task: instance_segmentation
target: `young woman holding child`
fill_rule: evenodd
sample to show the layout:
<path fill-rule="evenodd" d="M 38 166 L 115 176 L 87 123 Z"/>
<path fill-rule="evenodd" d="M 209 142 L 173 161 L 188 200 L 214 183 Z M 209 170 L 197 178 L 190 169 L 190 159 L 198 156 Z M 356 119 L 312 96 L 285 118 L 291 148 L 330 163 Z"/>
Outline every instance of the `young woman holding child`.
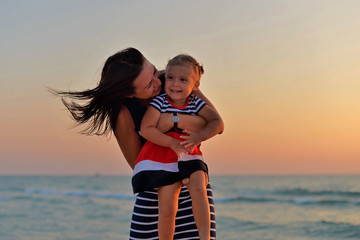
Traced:
<path fill-rule="evenodd" d="M 88 125 L 83 133 L 99 135 L 103 135 L 113 132 L 121 150 L 130 167 L 134 169 L 136 161 L 142 147 L 146 141 L 139 133 L 142 120 L 148 105 L 154 98 L 162 92 L 162 84 L 159 78 L 159 72 L 137 49 L 127 48 L 109 57 L 106 61 L 103 68 L 100 81 L 97 87 L 83 91 L 52 91 L 56 94 L 62 96 L 63 102 L 73 117 L 78 123 Z M 156 188 L 148 191 L 142 191 L 137 194 L 131 224 L 130 239 L 158 239 L 158 192 Z M 175 224 L 175 230 L 173 239 L 199 239 L 199 234 L 194 219 L 192 208 L 193 201 L 190 196 L 187 186 L 182 186 L 177 201 L 178 206 Z M 187 129 L 192 137 L 186 138 L 185 146 L 181 145 L 181 153 L 187 148 L 197 146 L 199 139 L 194 136 L 201 136 L 202 141 L 223 131 L 222 119 L 216 126 L 208 123 L 200 116 L 192 116 L 185 114 L 178 114 L 178 128 Z M 214 207 L 211 186 L 207 184 L 207 194 L 206 199 L 209 205 L 211 219 L 210 226 L 210 239 L 216 239 L 216 231 Z M 173 127 L 172 113 L 165 113 L 160 116 L 157 126 L 160 132 L 166 132 Z M 209 100 L 197 89 L 193 94 L 205 101 L 210 108 L 215 109 Z M 206 134 L 201 134 L 202 129 L 208 129 Z"/>

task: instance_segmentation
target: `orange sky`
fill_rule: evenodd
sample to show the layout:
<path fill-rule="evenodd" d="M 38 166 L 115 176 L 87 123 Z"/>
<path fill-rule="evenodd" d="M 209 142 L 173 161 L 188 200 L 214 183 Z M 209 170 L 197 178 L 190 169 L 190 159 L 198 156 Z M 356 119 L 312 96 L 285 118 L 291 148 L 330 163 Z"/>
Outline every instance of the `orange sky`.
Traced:
<path fill-rule="evenodd" d="M 0 174 L 132 174 L 113 138 L 86 137 L 77 133 L 81 128 L 70 128 L 73 124 L 60 101 L 45 90 L 47 86 L 60 89 L 82 90 L 96 86 L 103 63 L 108 56 L 125 47 L 132 46 L 141 50 L 148 59 L 160 69 L 164 67 L 168 59 L 180 53 L 189 53 L 203 63 L 205 71 L 200 87 L 217 107 L 225 122 L 225 133 L 203 143 L 202 148 L 212 174 L 360 174 L 360 168 L 360 47 L 360 3 L 356 1 L 257 1 L 181 2 L 176 6 L 165 1 L 157 0 L 141 4 L 131 1 L 125 1 L 104 6 L 99 2 L 53 3 L 25 2 L 20 5 L 9 1 L 0 3 L 0 27 L 2 31 L 0 42 L 0 108 L 2 112 L 0 122 Z"/>

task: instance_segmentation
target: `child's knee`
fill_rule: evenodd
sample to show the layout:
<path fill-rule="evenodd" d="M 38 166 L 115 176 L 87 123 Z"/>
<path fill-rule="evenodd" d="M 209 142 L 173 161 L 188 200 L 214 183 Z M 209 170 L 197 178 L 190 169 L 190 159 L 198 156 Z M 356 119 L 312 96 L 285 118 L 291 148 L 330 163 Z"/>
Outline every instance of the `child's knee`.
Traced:
<path fill-rule="evenodd" d="M 175 218 L 177 210 L 175 207 L 169 206 L 161 206 L 163 207 L 159 207 L 159 215 L 164 218 L 169 219 Z"/>
<path fill-rule="evenodd" d="M 205 195 L 207 191 L 206 192 L 206 187 L 204 183 L 202 182 L 191 182 L 190 180 L 190 185 L 189 183 L 188 187 L 191 193 L 199 195 L 199 194 L 204 195 Z"/>

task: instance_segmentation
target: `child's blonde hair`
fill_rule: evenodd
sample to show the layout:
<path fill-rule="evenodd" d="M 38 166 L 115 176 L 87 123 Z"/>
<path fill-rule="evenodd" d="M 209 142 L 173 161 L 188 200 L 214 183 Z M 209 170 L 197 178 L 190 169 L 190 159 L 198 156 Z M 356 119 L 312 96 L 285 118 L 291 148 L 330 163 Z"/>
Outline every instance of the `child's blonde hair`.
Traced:
<path fill-rule="evenodd" d="M 189 55 L 184 54 L 180 54 L 171 59 L 168 63 L 166 69 L 170 66 L 180 65 L 185 66 L 190 66 L 191 68 L 198 77 L 197 81 L 200 80 L 201 77 L 204 72 L 203 66 L 198 63 L 196 59 Z"/>

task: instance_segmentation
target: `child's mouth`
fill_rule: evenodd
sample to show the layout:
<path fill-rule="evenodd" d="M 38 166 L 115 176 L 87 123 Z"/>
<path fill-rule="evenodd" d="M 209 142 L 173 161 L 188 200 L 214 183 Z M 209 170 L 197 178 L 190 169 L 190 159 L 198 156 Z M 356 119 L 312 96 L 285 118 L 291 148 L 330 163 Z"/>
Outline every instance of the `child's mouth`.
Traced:
<path fill-rule="evenodd" d="M 183 91 L 179 90 L 175 90 L 171 89 L 170 91 L 174 93 L 181 93 Z"/>

